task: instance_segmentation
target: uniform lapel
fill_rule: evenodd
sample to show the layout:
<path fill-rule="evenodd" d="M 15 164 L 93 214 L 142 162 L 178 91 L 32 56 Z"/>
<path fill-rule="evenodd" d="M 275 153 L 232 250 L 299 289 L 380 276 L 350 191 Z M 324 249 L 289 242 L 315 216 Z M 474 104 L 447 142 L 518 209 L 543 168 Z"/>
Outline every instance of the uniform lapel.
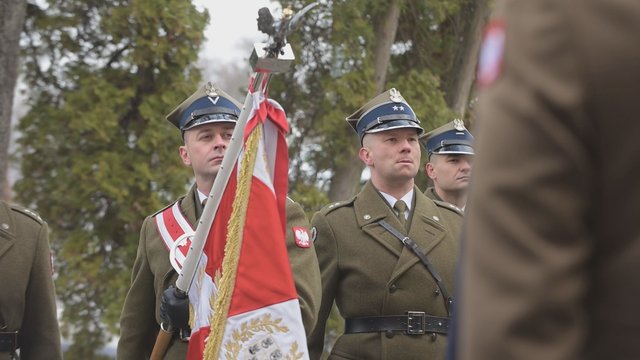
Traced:
<path fill-rule="evenodd" d="M 13 230 L 15 225 L 12 223 L 10 210 L 6 204 L 0 204 L 0 223 L 0 257 L 12 247 L 15 241 L 15 236 Z"/>
<path fill-rule="evenodd" d="M 411 250 L 407 248 L 392 234 L 381 226 L 378 222 L 383 219 L 400 232 L 406 235 L 406 231 L 402 226 L 392 210 L 369 181 L 357 196 L 354 202 L 354 208 L 358 223 L 362 230 L 370 236 L 373 240 L 398 257 L 398 261 L 392 273 L 392 282 L 417 263 L 419 259 Z M 435 204 L 416 188 L 414 188 L 415 206 L 408 235 L 418 246 L 424 254 L 428 254 L 445 238 L 446 230 L 440 222 L 439 213 Z"/>
<path fill-rule="evenodd" d="M 202 205 L 196 206 L 196 198 L 200 199 L 199 198 L 195 185 L 193 185 L 190 190 L 187 194 L 181 201 L 180 206 L 181 210 L 189 222 L 195 230 L 197 223 L 197 219 L 202 211 Z"/>
<path fill-rule="evenodd" d="M 416 243 L 423 254 L 427 255 L 445 238 L 446 230 L 440 222 L 439 213 L 435 204 L 416 188 L 414 192 L 415 200 L 415 207 L 413 210 L 413 216 L 408 236 Z M 392 282 L 421 260 L 408 248 L 403 246 L 402 252 L 390 279 Z M 395 225 L 394 227 L 404 233 L 400 228 Z M 396 242 L 400 243 L 399 239 L 395 238 Z"/>
<path fill-rule="evenodd" d="M 2 257 L 6 251 L 7 252 L 13 245 L 15 240 L 15 236 L 10 232 L 0 229 L 0 257 Z"/>
<path fill-rule="evenodd" d="M 400 256 L 403 246 L 394 236 L 377 223 L 379 220 L 383 219 L 396 228 L 402 229 L 402 226 L 390 207 L 369 181 L 357 196 L 354 205 L 354 209 L 358 224 L 362 230 L 370 236 L 376 242 L 380 244 L 386 249 L 397 256 Z"/>
<path fill-rule="evenodd" d="M 440 213 L 434 202 L 425 196 L 416 188 L 415 194 L 416 196 L 415 206 L 412 223 L 409 231 L 409 235 L 418 245 L 427 255 L 444 237 L 446 230 L 441 222 Z"/>

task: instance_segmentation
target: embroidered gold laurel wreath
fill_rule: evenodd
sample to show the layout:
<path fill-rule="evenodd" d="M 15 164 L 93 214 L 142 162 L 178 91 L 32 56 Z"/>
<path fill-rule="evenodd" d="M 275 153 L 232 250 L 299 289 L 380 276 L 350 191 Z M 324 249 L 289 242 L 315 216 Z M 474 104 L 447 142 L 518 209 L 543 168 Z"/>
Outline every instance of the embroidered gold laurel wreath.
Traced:
<path fill-rule="evenodd" d="M 271 314 L 266 314 L 258 319 L 253 319 L 247 322 L 242 323 L 239 329 L 234 330 L 232 334 L 232 340 L 227 341 L 224 345 L 226 359 L 238 359 L 244 344 L 259 332 L 274 333 L 289 333 L 289 327 L 279 324 L 282 322 L 282 318 L 272 319 Z M 286 355 L 285 359 L 290 360 L 297 360 L 303 358 L 303 354 L 298 351 L 299 346 L 297 342 L 294 342 L 289 349 L 289 354 Z"/>

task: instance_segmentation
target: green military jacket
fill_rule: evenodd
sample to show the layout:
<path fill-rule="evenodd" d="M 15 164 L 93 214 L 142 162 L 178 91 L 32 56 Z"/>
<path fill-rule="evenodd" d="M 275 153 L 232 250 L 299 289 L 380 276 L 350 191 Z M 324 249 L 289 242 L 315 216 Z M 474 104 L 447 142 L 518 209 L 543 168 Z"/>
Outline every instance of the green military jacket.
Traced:
<path fill-rule="evenodd" d="M 329 205 L 314 215 L 312 222 L 312 232 L 320 265 L 322 281 L 322 300 L 317 324 L 312 333 L 309 345 L 312 359 L 319 359 L 322 351 L 326 320 L 334 301 L 343 317 L 390 315 L 403 315 L 410 311 L 422 311 L 429 315 L 446 317 L 447 313 L 443 299 L 434 280 L 417 256 L 377 222 L 383 219 L 401 232 L 406 233 L 395 214 L 371 183 L 367 183 L 359 194 L 350 200 Z M 448 292 L 454 293 L 454 272 L 459 250 L 459 238 L 462 221 L 462 215 L 446 203 L 435 203 L 414 187 L 414 204 L 408 236 L 415 241 L 442 277 Z M 439 335 L 434 339 L 429 335 L 409 335 L 399 332 L 387 334 L 378 332 L 340 335 L 333 348 L 329 359 L 444 359 L 446 344 L 446 336 Z"/>
<path fill-rule="evenodd" d="M 121 330 L 117 351 L 117 360 L 137 360 L 149 358 L 159 329 L 160 313 L 159 309 L 163 291 L 177 280 L 178 275 L 171 265 L 169 259 L 169 253 L 159 235 L 153 218 L 155 214 L 146 218 L 142 227 L 137 254 L 132 273 L 131 286 L 124 303 L 120 323 Z M 320 302 L 320 277 L 317 259 L 314 247 L 302 248 L 296 245 L 292 227 L 309 227 L 308 221 L 301 207 L 289 199 L 286 206 L 287 218 L 287 232 L 286 243 L 293 275 L 300 303 L 303 322 L 307 333 L 314 326 Z M 198 196 L 194 185 L 185 197 L 179 199 L 182 212 L 191 224 L 195 224 L 202 210 L 202 206 L 194 200 Z M 164 358 L 185 360 L 188 344 L 174 336 Z"/>
<path fill-rule="evenodd" d="M 5 332 L 19 331 L 19 341 L 22 360 L 53 359 L 61 359 L 60 335 L 58 327 L 50 248 L 48 241 L 48 225 L 32 212 L 0 201 L 0 273 L 3 289 L 0 293 L 0 313 L 3 319 L 1 326 L 6 326 Z M 9 353 L 0 351 L 0 359 L 10 359 Z"/>
<path fill-rule="evenodd" d="M 442 201 L 443 201 L 438 195 L 435 190 L 435 187 L 431 186 L 426 189 L 424 193 L 427 197 L 433 200 Z"/>
<path fill-rule="evenodd" d="M 433 200 L 438 203 L 439 202 L 445 203 L 444 204 L 444 205 L 452 207 L 454 210 L 459 212 L 464 215 L 464 209 L 462 209 L 456 206 L 441 199 L 440 197 L 437 193 L 435 189 L 435 187 L 431 186 L 426 189 L 424 193 L 427 197 Z"/>

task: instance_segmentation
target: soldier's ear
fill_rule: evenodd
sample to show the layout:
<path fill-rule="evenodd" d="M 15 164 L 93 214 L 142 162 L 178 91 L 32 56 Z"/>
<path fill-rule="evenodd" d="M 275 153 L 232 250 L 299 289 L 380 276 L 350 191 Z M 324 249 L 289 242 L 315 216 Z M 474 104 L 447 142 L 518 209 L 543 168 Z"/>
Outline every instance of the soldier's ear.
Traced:
<path fill-rule="evenodd" d="M 436 176 L 435 169 L 431 162 L 427 162 L 425 165 L 425 170 L 426 174 L 430 179 L 435 180 Z"/>
<path fill-rule="evenodd" d="M 366 147 L 361 147 L 358 154 L 360 159 L 362 160 L 364 164 L 368 166 L 372 166 L 373 164 L 373 160 L 371 155 L 371 151 Z"/>
<path fill-rule="evenodd" d="M 191 166 L 191 162 L 189 154 L 187 149 L 185 145 L 183 145 L 179 147 L 179 153 L 182 160 L 185 165 L 190 166 Z"/>

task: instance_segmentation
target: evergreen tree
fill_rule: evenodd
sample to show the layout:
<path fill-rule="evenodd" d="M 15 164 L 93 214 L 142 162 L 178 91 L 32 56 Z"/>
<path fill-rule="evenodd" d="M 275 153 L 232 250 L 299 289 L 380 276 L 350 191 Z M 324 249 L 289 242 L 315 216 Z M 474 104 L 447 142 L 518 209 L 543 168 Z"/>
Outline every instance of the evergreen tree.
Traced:
<path fill-rule="evenodd" d="M 29 6 L 23 45 L 23 55 L 31 109 L 19 123 L 19 141 L 22 178 L 14 185 L 18 201 L 35 208 L 50 225 L 55 264 L 57 294 L 63 305 L 63 334 L 73 342 L 65 355 L 66 359 L 98 359 L 97 350 L 115 333 L 136 252 L 139 231 L 144 217 L 186 191 L 192 173 L 180 163 L 177 151 L 181 138 L 163 116 L 201 84 L 200 73 L 194 65 L 204 37 L 203 31 L 209 19 L 208 13 L 199 11 L 189 2 L 178 0 L 121 0 L 117 1 L 47 0 L 43 7 Z"/>

